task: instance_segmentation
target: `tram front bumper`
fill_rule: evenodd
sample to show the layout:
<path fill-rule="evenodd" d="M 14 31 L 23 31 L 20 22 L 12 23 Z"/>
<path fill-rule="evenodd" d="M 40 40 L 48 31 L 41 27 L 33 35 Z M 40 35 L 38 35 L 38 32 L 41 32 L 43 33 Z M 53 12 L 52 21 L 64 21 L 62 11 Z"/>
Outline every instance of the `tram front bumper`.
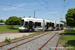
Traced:
<path fill-rule="evenodd" d="M 19 29 L 19 32 L 24 32 L 26 30 L 24 29 Z"/>

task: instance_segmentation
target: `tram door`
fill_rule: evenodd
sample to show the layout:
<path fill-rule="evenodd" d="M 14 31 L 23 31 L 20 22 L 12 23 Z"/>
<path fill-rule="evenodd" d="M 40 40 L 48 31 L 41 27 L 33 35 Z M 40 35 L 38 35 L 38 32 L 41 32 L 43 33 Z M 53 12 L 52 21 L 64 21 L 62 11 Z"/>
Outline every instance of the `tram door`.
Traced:
<path fill-rule="evenodd" d="M 49 23 L 47 23 L 47 31 L 49 27 Z"/>
<path fill-rule="evenodd" d="M 52 23 L 52 27 L 54 30 L 55 26 L 54 28 L 54 23 Z"/>
<path fill-rule="evenodd" d="M 62 24 L 60 24 L 61 31 L 62 30 L 64 29 Z"/>
<path fill-rule="evenodd" d="M 33 22 L 31 21 L 29 21 L 29 31 L 33 31 Z"/>

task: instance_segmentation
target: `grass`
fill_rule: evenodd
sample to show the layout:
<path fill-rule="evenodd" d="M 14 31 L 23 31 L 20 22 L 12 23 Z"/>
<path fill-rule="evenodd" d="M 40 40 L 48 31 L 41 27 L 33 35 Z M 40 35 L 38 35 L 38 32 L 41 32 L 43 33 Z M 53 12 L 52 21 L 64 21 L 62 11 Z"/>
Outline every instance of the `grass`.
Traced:
<path fill-rule="evenodd" d="M 0 26 L 0 32 L 18 32 L 18 30 L 19 26 L 14 26 L 14 28 L 12 28 L 9 26 Z"/>
<path fill-rule="evenodd" d="M 75 30 L 69 29 L 65 29 L 65 33 L 62 33 L 60 40 L 60 43 L 65 47 L 74 47 L 72 48 L 71 49 L 71 50 L 75 50 Z"/>

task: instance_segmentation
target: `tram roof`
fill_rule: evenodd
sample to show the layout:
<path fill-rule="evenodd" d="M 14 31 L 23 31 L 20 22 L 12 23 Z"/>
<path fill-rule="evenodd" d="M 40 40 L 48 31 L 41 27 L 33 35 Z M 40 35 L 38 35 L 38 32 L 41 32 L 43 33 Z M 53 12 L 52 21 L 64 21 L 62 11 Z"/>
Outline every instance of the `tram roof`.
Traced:
<path fill-rule="evenodd" d="M 43 21 L 43 19 L 35 18 L 21 18 L 25 20 L 23 21 L 32 21 L 39 22 Z M 55 23 L 56 22 L 57 24 L 61 23 L 59 24 L 64 24 L 64 23 L 57 21 L 49 20 L 45 19 L 46 22 L 50 22 Z"/>

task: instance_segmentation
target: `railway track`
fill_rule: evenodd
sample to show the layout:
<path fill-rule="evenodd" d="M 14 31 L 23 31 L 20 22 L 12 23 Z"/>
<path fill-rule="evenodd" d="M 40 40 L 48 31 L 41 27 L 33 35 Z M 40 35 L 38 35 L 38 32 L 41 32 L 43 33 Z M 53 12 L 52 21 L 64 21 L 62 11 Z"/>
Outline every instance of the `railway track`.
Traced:
<path fill-rule="evenodd" d="M 0 48 L 0 50 L 9 50 L 9 48 L 11 48 L 17 45 L 17 44 L 20 45 L 21 45 L 26 42 L 31 41 L 38 38 L 47 34 L 48 33 L 42 33 L 44 34 L 39 34 L 34 36 L 28 37 L 24 39 L 23 39 L 13 42 L 1 45 Z"/>
<path fill-rule="evenodd" d="M 44 33 L 39 35 L 41 35 L 33 36 L 33 37 L 30 37 L 26 39 L 23 39 L 9 44 L 6 44 L 6 45 L 0 46 L 0 50 L 49 50 L 49 49 L 52 49 L 51 47 L 57 47 L 58 45 L 57 45 L 59 41 L 58 40 L 59 40 L 60 35 L 56 33 L 51 34 L 51 33 Z M 51 46 L 52 44 L 55 44 L 55 46 Z M 54 49 L 57 50 L 57 48 Z M 55 38 L 57 38 L 57 40 Z M 56 41 L 55 43 L 54 41 Z M 53 40 L 55 40 L 53 41 Z M 48 43 L 50 43 L 48 44 Z M 46 49 L 46 48 L 48 48 Z M 52 43 L 51 43 L 52 42 Z M 49 45 L 50 44 L 50 45 Z M 49 47 L 50 46 L 50 47 Z"/>
<path fill-rule="evenodd" d="M 38 50 L 57 50 L 57 48 L 59 43 L 60 35 L 59 34 L 55 34 L 55 35 L 51 37 L 48 41 L 45 41 L 47 42 L 43 44 Z"/>

